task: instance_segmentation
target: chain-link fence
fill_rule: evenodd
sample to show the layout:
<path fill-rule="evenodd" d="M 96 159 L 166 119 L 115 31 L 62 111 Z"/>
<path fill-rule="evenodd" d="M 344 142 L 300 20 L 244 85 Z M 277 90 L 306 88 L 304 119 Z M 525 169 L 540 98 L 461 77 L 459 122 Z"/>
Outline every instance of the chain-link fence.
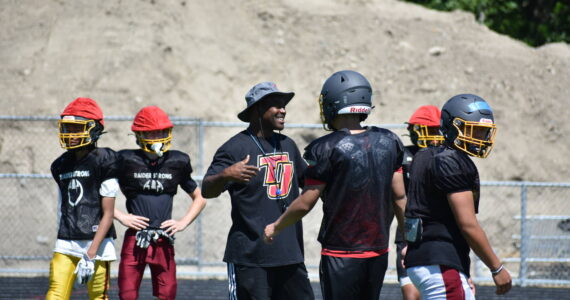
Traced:
<path fill-rule="evenodd" d="M 0 245 L 0 274 L 14 274 L 47 273 L 56 235 L 57 201 L 57 188 L 49 173 L 50 163 L 63 152 L 58 143 L 56 117 L 0 117 L 0 128 L 3 133 L 0 138 L 0 236 L 4 240 Z M 570 184 L 521 182 L 484 182 L 482 187 L 479 219 L 497 253 L 515 278 L 515 282 L 524 285 L 559 285 L 570 286 L 570 204 L 565 198 L 570 190 Z M 177 235 L 175 246 L 180 275 L 209 275 L 224 276 L 226 267 L 222 260 L 227 234 L 231 225 L 229 196 L 225 193 L 218 198 L 209 200 L 206 208 L 196 222 Z M 187 152 L 192 159 L 195 178 L 199 181 L 216 149 L 230 137 L 245 127 L 245 123 L 204 122 L 198 119 L 184 118 L 172 118 L 175 125 L 172 148 Z M 106 134 L 100 139 L 99 146 L 117 149 L 136 148 L 135 137 L 129 135 L 132 118 L 120 117 L 108 117 L 106 121 Z M 317 277 L 317 268 L 320 257 L 320 246 L 316 240 L 322 215 L 320 203 L 304 219 L 306 263 L 313 277 Z M 308 124 L 288 124 L 286 133 L 296 141 L 301 149 L 309 142 L 322 133 L 320 125 Z M 173 218 L 179 218 L 184 214 L 192 200 L 180 188 L 174 201 Z M 488 269 L 474 256 L 472 275 L 476 282 L 492 282 Z M 387 280 L 395 281 L 395 261 L 392 249 Z M 116 247 L 119 252 L 125 228 L 119 223 L 115 222 L 118 235 Z M 384 125 L 399 134 L 405 133 L 403 125 Z M 115 205 L 125 211 L 125 196 L 119 195 Z"/>

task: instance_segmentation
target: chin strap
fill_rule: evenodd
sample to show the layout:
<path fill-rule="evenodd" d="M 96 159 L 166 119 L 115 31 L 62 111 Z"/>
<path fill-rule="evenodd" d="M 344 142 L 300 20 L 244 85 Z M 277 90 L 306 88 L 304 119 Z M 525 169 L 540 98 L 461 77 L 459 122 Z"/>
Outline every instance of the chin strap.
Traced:
<path fill-rule="evenodd" d="M 152 148 L 150 149 L 156 153 L 158 157 L 162 157 L 163 155 L 163 151 L 161 151 L 161 149 L 163 145 L 162 143 L 153 143 L 150 148 Z"/>

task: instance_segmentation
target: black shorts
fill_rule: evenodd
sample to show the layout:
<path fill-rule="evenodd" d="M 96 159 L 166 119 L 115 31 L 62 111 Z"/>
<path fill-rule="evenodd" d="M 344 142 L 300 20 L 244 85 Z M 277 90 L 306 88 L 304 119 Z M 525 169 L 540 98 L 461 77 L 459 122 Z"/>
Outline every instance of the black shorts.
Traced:
<path fill-rule="evenodd" d="M 241 300 L 257 299 L 262 300 L 288 300 L 292 299 L 307 300 L 314 300 L 314 294 L 308 278 L 308 273 L 304 263 L 274 267 L 252 267 L 228 263 L 229 297 L 230 300 L 238 299 Z"/>
<path fill-rule="evenodd" d="M 380 256 L 369 258 L 359 258 L 337 257 L 321 255 L 320 272 L 320 281 L 323 298 L 329 300 L 375 300 L 379 299 L 380 294 L 385 274 L 388 264 L 388 252 Z"/>

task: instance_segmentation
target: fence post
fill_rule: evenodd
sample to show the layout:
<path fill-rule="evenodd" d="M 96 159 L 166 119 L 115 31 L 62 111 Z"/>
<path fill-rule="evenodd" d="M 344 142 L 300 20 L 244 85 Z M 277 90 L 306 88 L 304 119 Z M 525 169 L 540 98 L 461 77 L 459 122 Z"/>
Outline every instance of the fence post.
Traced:
<path fill-rule="evenodd" d="M 527 266 L 528 251 L 529 233 L 528 235 L 527 212 L 527 187 L 526 182 L 523 182 L 521 186 L 521 243 L 520 260 L 519 277 L 519 281 L 521 286 L 526 286 Z"/>
<path fill-rule="evenodd" d="M 198 164 L 197 173 L 201 175 L 203 179 L 204 171 L 204 125 L 202 119 L 199 119 L 197 123 L 198 128 Z M 197 260 L 198 272 L 202 272 L 203 258 L 203 233 L 202 218 L 199 216 L 196 221 L 197 221 L 197 231 L 196 235 L 197 247 Z"/>

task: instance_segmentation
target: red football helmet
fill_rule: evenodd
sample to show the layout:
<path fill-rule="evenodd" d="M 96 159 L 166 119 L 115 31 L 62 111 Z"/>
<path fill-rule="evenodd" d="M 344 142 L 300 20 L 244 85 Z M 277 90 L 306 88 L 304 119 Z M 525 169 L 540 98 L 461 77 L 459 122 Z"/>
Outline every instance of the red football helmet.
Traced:
<path fill-rule="evenodd" d="M 86 146 L 91 144 L 95 144 L 98 139 L 103 132 L 104 125 L 103 114 L 100 108 L 96 102 L 89 98 L 77 98 L 68 105 L 61 114 L 61 118 L 58 122 L 60 145 L 65 149 L 74 149 Z"/>
<path fill-rule="evenodd" d="M 440 119 L 441 113 L 438 107 L 431 105 L 425 105 L 418 108 L 409 119 L 408 124 L 408 129 L 413 143 L 422 148 L 432 145 L 438 145 L 443 142 L 444 138 L 441 134 L 439 129 L 440 125 Z"/>
<path fill-rule="evenodd" d="M 157 106 L 148 106 L 141 109 L 137 114 L 131 127 L 131 129 L 135 134 L 137 139 L 137 143 L 145 152 L 155 153 L 160 156 L 169 149 L 171 145 L 173 124 L 171 122 L 167 114 Z"/>

